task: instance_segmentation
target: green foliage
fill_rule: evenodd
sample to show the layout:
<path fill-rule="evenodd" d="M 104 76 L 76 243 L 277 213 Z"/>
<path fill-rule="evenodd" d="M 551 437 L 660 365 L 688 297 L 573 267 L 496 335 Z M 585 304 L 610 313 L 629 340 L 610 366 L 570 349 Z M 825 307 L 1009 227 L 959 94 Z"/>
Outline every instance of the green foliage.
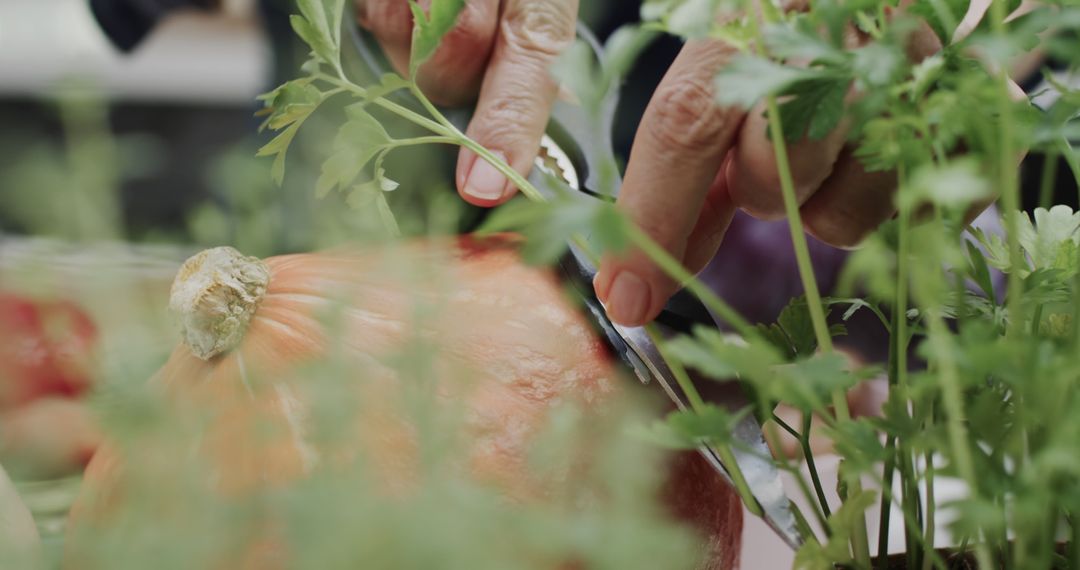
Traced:
<path fill-rule="evenodd" d="M 674 411 L 663 421 L 656 421 L 647 429 L 638 429 L 631 432 L 644 440 L 671 449 L 695 449 L 703 445 L 718 446 L 732 445 L 734 441 L 732 436 L 737 423 L 750 409 L 744 410 L 740 413 L 732 414 L 712 404 L 706 404 L 701 409 L 693 411 Z"/>
<path fill-rule="evenodd" d="M 844 78 L 818 77 L 797 82 L 788 89 L 800 95 L 780 106 L 781 118 L 785 129 L 784 133 L 787 140 L 797 140 L 804 137 L 814 140 L 822 139 L 838 125 L 844 113 L 844 99 L 849 87 L 849 82 Z"/>
<path fill-rule="evenodd" d="M 1034 224 L 1025 212 L 1016 214 L 1017 239 L 1022 249 L 1023 256 L 1016 264 L 1012 261 L 1007 245 L 1000 235 L 987 235 L 979 230 L 973 235 L 986 250 L 986 262 L 997 269 L 1008 272 L 1015 271 L 1026 277 L 1036 270 L 1059 269 L 1071 274 L 1075 273 L 1078 267 L 1077 248 L 1080 243 L 1080 213 L 1075 213 L 1068 206 L 1058 205 L 1048 210 L 1038 207 L 1034 212 Z"/>
<path fill-rule="evenodd" d="M 799 84 L 804 83 L 815 77 L 815 73 L 809 70 L 782 65 L 764 57 L 739 54 L 717 74 L 715 85 L 717 101 L 722 104 L 750 108 L 765 97 L 777 95 Z"/>
<path fill-rule="evenodd" d="M 442 39 L 454 26 L 458 16 L 465 6 L 465 0 L 432 0 L 427 14 L 415 0 L 409 0 L 409 4 L 412 11 L 415 24 L 412 41 L 409 67 L 411 76 L 415 76 L 417 69 L 434 54 Z"/>
<path fill-rule="evenodd" d="M 576 197 L 568 196 L 541 203 L 530 202 L 523 199 L 514 200 L 495 211 L 485 222 L 478 232 L 482 234 L 510 231 L 518 232 L 526 238 L 522 251 L 525 260 L 531 263 L 550 264 L 557 260 L 566 250 L 571 237 L 588 233 L 590 244 L 595 247 L 594 253 L 623 250 L 628 242 L 625 218 L 618 213 L 611 204 L 596 200 L 583 201 Z"/>
<path fill-rule="evenodd" d="M 322 173 L 316 183 L 315 191 L 317 196 L 323 197 L 333 189 L 347 187 L 373 158 L 381 163 L 381 157 L 394 146 L 395 142 L 389 135 L 381 124 L 369 114 L 362 103 L 355 103 L 346 108 L 347 121 L 342 125 L 333 143 L 334 153 L 322 164 Z M 376 178 L 384 189 L 391 184 L 382 183 L 383 175 L 380 168 L 376 166 Z M 396 186 L 388 188 L 393 190 Z"/>
<path fill-rule="evenodd" d="M 843 504 L 829 519 L 829 527 L 833 530 L 833 534 L 823 544 L 816 541 L 810 541 L 801 547 L 796 554 L 794 567 L 803 570 L 817 570 L 831 567 L 837 564 L 849 564 L 853 562 L 845 537 L 849 535 L 856 525 L 862 524 L 864 513 L 873 503 L 875 499 L 875 495 L 867 490 L 857 495 L 848 498 Z"/>
<path fill-rule="evenodd" d="M 323 100 L 324 94 L 315 87 L 308 78 L 291 81 L 258 98 L 264 103 L 263 114 L 268 115 L 260 129 L 269 128 L 281 132 L 257 151 L 257 156 L 273 156 L 274 160 L 271 172 L 274 180 L 279 186 L 283 182 L 287 150 L 304 122 Z"/>
<path fill-rule="evenodd" d="M 344 3 L 337 0 L 296 0 L 301 15 L 291 15 L 290 22 L 295 32 L 311 49 L 314 56 L 319 63 L 328 65 L 333 69 L 340 71 L 341 27 L 344 8 Z"/>
<path fill-rule="evenodd" d="M 770 342 L 785 355 L 788 360 L 792 360 L 798 357 L 811 355 L 817 347 L 817 340 L 814 334 L 813 326 L 808 305 L 805 296 L 800 296 L 792 299 L 781 312 L 776 322 L 766 326 L 759 323 L 758 328 L 762 336 Z M 832 336 L 846 334 L 842 325 L 834 325 L 831 330 Z M 831 311 L 827 308 L 825 313 L 826 319 Z"/>

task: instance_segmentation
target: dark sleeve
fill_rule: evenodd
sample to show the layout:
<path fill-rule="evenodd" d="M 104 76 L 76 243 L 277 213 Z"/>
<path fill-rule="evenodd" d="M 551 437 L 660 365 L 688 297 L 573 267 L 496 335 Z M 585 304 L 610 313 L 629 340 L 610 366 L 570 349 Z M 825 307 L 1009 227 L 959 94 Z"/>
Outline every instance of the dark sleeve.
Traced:
<path fill-rule="evenodd" d="M 211 9 L 218 5 L 219 0 L 89 0 L 91 10 L 99 25 L 115 46 L 119 49 L 126 52 L 135 48 L 164 16 L 178 9 L 189 8 Z"/>

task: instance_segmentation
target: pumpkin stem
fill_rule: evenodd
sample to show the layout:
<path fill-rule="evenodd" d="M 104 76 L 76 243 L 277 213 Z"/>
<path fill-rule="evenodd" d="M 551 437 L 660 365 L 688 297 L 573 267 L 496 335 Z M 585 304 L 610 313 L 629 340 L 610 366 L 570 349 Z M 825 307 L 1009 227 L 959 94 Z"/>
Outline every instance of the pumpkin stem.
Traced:
<path fill-rule="evenodd" d="M 171 287 L 169 307 L 179 326 L 183 341 L 198 358 L 208 360 L 235 347 L 242 339 L 249 323 L 266 291 L 270 276 L 269 267 L 257 257 L 244 256 L 233 247 L 218 247 L 205 250 L 189 258 L 181 267 Z"/>

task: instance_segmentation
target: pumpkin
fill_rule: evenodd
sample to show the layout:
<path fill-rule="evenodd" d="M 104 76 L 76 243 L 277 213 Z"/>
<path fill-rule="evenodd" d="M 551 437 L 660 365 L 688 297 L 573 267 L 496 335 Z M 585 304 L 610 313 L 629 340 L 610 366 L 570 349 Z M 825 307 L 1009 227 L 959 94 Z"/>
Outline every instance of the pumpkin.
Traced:
<path fill-rule="evenodd" d="M 510 501 L 538 501 L 574 481 L 573 467 L 561 477 L 539 477 L 529 469 L 530 444 L 557 405 L 573 402 L 596 414 L 623 391 L 605 345 L 566 298 L 554 272 L 522 264 L 512 235 L 482 239 L 466 237 L 412 241 L 384 255 L 370 250 L 288 255 L 261 260 L 244 256 L 230 248 L 215 248 L 193 256 L 180 269 L 169 299 L 183 340 L 149 384 L 177 409 L 203 412 L 194 452 L 222 497 L 236 497 L 260 489 L 289 486 L 325 466 L 349 460 L 353 449 L 363 449 L 380 475 L 375 484 L 387 495 L 408 494 L 414 487 L 418 461 L 414 426 L 401 411 L 400 365 L 417 367 L 442 405 L 463 407 L 464 469 L 484 485 L 493 486 Z M 737 562 L 742 510 L 738 499 L 695 452 L 670 456 L 660 499 L 671 514 L 693 525 L 701 537 L 707 568 L 733 568 Z M 72 512 L 66 559 L 67 569 L 87 569 L 78 529 L 108 526 L 112 513 L 132 492 L 126 475 L 132 454 L 159 466 L 154 485 L 167 494 L 169 471 L 183 468 L 174 448 L 114 445 L 103 448 L 86 469 L 84 489 Z M 341 399 L 355 405 L 356 428 L 339 447 L 312 441 L 303 365 L 334 354 L 348 361 Z M 288 568 L 286 547 L 274 542 L 274 520 L 267 520 L 245 549 L 217 562 L 221 568 Z M 418 341 L 438 348 L 429 362 L 393 362 L 402 349 Z"/>
<path fill-rule="evenodd" d="M 30 512 L 20 498 L 12 482 L 3 468 L 0 468 L 0 568 L 23 569 L 39 568 L 42 560 L 41 543 L 37 528 Z"/>

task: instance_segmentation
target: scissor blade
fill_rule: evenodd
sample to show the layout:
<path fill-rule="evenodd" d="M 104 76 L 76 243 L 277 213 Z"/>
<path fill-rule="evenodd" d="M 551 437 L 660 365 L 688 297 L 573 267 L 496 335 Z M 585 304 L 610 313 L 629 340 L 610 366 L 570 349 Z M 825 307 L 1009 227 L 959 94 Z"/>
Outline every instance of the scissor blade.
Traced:
<path fill-rule="evenodd" d="M 736 463 L 750 489 L 751 493 L 762 509 L 765 521 L 792 549 L 797 549 L 803 542 L 782 483 L 778 469 L 774 465 L 771 452 L 763 438 L 761 425 L 752 414 L 743 414 L 732 435 L 736 443 L 731 447 Z M 664 361 L 655 344 L 643 327 L 626 327 L 612 323 L 625 342 L 637 355 L 637 360 L 647 368 L 641 371 L 635 367 L 635 372 L 644 383 L 655 378 L 679 409 L 686 409 L 690 406 L 685 395 L 674 380 L 674 376 Z M 740 412 L 750 407 L 750 402 L 742 393 L 736 381 L 722 382 L 720 391 L 710 394 L 710 401 L 722 406 L 732 414 Z M 734 485 L 729 472 L 724 466 L 716 449 L 710 446 L 703 446 L 698 449 L 706 459 L 730 484 Z"/>

